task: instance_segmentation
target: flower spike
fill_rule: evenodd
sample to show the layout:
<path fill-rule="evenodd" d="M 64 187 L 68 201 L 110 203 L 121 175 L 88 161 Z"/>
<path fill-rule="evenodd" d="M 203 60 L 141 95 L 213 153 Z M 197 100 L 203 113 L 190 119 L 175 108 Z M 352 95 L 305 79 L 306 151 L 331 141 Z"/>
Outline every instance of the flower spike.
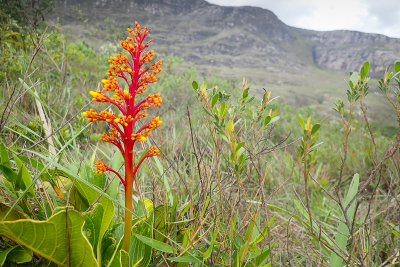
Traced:
<path fill-rule="evenodd" d="M 114 113 L 113 109 L 97 112 L 93 109 L 81 113 L 86 117 L 88 122 L 100 121 L 104 121 L 109 124 L 111 128 L 108 133 L 103 133 L 100 140 L 115 145 L 120 151 L 124 157 L 125 163 L 125 179 L 118 172 L 107 166 L 100 160 L 96 162 L 95 166 L 99 174 L 110 171 L 117 175 L 123 184 L 125 191 L 125 204 L 126 208 L 125 217 L 124 250 L 129 251 L 132 223 L 132 205 L 133 183 L 137 172 L 140 166 L 146 158 L 156 156 L 160 154 L 159 150 L 154 146 L 149 148 L 144 156 L 136 164 L 133 160 L 134 151 L 133 148 L 136 141 L 141 142 L 146 141 L 151 132 L 163 123 L 158 116 L 153 118 L 141 127 L 136 127 L 137 121 L 148 116 L 146 110 L 153 107 L 159 107 L 162 102 L 162 97 L 158 93 L 137 99 L 140 95 L 145 93 L 148 84 L 156 82 L 157 78 L 156 76 L 161 70 L 162 61 L 152 62 L 154 58 L 155 54 L 153 50 L 146 50 L 154 39 L 146 40 L 151 31 L 149 28 L 140 26 L 136 21 L 134 29 L 128 28 L 129 36 L 124 40 L 120 42 L 121 47 L 128 53 L 120 53 L 108 59 L 109 69 L 106 74 L 108 77 L 102 80 L 103 86 L 102 90 L 90 91 L 93 102 L 108 103 L 113 105 L 118 109 L 119 113 Z M 124 86 L 120 85 L 119 80 L 123 80 Z"/>

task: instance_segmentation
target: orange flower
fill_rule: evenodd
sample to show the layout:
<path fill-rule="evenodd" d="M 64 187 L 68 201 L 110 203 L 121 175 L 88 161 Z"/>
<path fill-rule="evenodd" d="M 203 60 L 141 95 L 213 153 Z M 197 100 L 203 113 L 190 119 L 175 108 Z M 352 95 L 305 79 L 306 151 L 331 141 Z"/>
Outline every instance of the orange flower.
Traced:
<path fill-rule="evenodd" d="M 159 107 L 163 101 L 159 93 L 148 96 L 139 102 L 136 96 L 144 93 L 147 88 L 147 84 L 152 83 L 157 81 L 156 75 L 161 71 L 162 62 L 158 61 L 152 64 L 151 63 L 155 55 L 153 50 L 146 51 L 153 39 L 146 42 L 146 37 L 150 34 L 151 30 L 146 27 L 141 28 L 136 21 L 134 29 L 128 28 L 129 36 L 124 40 L 120 42 L 122 48 L 126 50 L 128 54 L 120 53 L 110 57 L 108 61 L 109 65 L 109 69 L 106 74 L 108 78 L 102 80 L 103 86 L 103 91 L 98 90 L 89 92 L 94 102 L 110 103 L 117 107 L 120 113 L 116 115 L 113 110 L 97 112 L 93 109 L 83 112 L 83 116 L 87 117 L 88 122 L 103 121 L 109 123 L 112 127 L 108 134 L 104 132 L 99 140 L 111 143 L 118 147 L 127 162 L 132 160 L 129 155 L 133 154 L 133 147 L 136 141 L 142 142 L 147 140 L 147 136 L 151 136 L 151 131 L 160 126 L 162 122 L 159 117 L 154 117 L 146 124 L 138 130 L 134 130 L 138 120 L 147 117 L 146 109 L 153 107 Z M 145 158 L 153 156 L 159 155 L 158 149 L 152 146 L 145 155 L 139 162 L 131 171 L 135 173 L 137 169 Z M 102 173 L 106 171 L 115 171 L 105 165 L 100 160 L 96 163 L 97 173 Z M 122 80 L 126 83 L 127 91 L 120 85 L 118 79 Z M 106 92 L 114 92 L 113 96 L 108 96 Z M 126 178 L 121 180 L 126 184 Z"/>

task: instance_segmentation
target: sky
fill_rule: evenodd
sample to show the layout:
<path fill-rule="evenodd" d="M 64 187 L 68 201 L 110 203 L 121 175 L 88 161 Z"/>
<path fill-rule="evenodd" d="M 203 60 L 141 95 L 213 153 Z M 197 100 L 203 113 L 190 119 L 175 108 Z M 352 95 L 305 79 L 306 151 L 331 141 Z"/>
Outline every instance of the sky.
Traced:
<path fill-rule="evenodd" d="M 244 5 L 261 7 L 272 11 L 285 23 L 291 26 L 307 29 L 318 30 L 353 30 L 371 33 L 378 33 L 393 37 L 400 38 L 400 0 L 207 0 L 208 2 L 220 5 L 231 6 L 244 6 Z"/>

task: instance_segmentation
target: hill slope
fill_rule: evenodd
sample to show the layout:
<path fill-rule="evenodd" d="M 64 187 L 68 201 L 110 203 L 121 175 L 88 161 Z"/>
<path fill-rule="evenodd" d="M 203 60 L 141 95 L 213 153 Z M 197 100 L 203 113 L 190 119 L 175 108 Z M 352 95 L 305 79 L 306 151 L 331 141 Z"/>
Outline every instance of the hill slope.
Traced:
<path fill-rule="evenodd" d="M 329 112 L 335 99 L 345 96 L 347 72 L 358 70 L 364 61 L 370 61 L 372 72 L 378 75 L 384 71 L 386 67 L 400 59 L 400 39 L 392 38 L 377 34 L 372 34 L 350 31 L 333 31 L 325 32 L 306 30 L 292 27 L 285 24 L 271 11 L 255 7 L 225 7 L 212 4 L 202 0 L 58 0 L 52 19 L 61 18 L 64 28 L 68 30 L 75 39 L 84 40 L 97 47 L 110 43 L 114 44 L 126 36 L 125 29 L 135 21 L 152 28 L 152 35 L 155 40 L 153 47 L 156 52 L 163 55 L 174 55 L 185 59 L 186 64 L 196 64 L 196 68 L 205 76 L 210 75 L 239 79 L 243 77 L 256 82 L 252 87 L 253 94 L 261 94 L 263 86 L 275 94 L 281 96 L 288 102 L 297 105 L 312 105 L 324 113 Z M 384 115 L 388 107 L 377 95 L 368 98 L 373 118 L 392 124 L 391 118 Z M 110 35 L 116 35 L 111 42 Z"/>
<path fill-rule="evenodd" d="M 286 25 L 272 12 L 261 8 L 253 7 L 226 7 L 214 5 L 202 0 L 148 0 L 131 0 L 127 1 L 115 0 L 58 0 L 55 16 L 61 17 L 65 24 L 82 24 L 77 18 L 76 11 L 80 12 L 88 20 L 88 24 L 105 27 L 105 19 L 125 24 L 136 20 L 153 28 L 153 34 L 157 41 L 156 46 L 163 47 L 170 54 L 184 57 L 188 61 L 198 64 L 228 65 L 242 67 L 255 67 L 262 68 L 272 71 L 278 71 L 284 66 L 291 65 L 291 71 L 301 71 L 305 65 L 311 64 L 324 68 L 341 71 L 354 71 L 365 61 L 371 61 L 371 72 L 383 72 L 385 68 L 396 60 L 400 60 L 400 39 L 390 38 L 382 35 L 348 31 L 340 31 L 322 32 L 299 29 Z"/>

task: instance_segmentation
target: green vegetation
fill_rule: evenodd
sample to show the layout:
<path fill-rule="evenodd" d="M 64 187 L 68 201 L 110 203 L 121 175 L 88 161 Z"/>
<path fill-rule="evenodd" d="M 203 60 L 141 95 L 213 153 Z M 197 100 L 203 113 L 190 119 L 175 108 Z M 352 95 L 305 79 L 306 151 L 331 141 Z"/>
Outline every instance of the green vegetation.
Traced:
<path fill-rule="evenodd" d="M 398 126 L 382 126 L 382 121 L 390 116 L 400 121 L 400 63 L 396 63 L 377 83 L 380 96 L 369 93 L 368 62 L 347 78 L 348 84 L 343 83 L 343 98 L 332 104 L 323 99 L 319 105 L 333 109 L 333 113 L 322 117 L 315 108 L 290 106 L 270 92 L 256 93 L 246 80 L 226 80 L 215 77 L 201 78 L 195 67 L 182 69 L 182 59 L 166 56 L 158 82 L 150 85 L 148 90 L 161 93 L 163 105 L 151 115 L 160 116 L 164 124 L 141 146 L 135 146 L 141 153 L 150 145 L 157 146 L 162 154 L 143 163 L 136 176 L 133 196 L 132 229 L 129 250 L 122 249 L 123 244 L 125 207 L 123 186 L 116 175 L 109 173 L 95 173 L 94 164 L 100 156 L 108 166 L 122 173 L 124 169 L 123 157 L 109 144 L 98 142 L 102 132 L 107 131 L 105 123 L 88 124 L 81 113 L 89 108 L 90 98 L 88 92 L 97 90 L 107 68 L 107 58 L 117 52 L 113 46 L 100 52 L 83 42 L 71 42 L 58 29 L 44 25 L 28 29 L 2 9 L 1 15 L 0 126 L 0 265 L 73 266 L 367 266 L 395 266 L 399 265 L 400 233 L 399 217 L 400 171 L 399 143 L 400 133 Z M 370 116 L 366 107 L 377 97 L 385 99 L 390 114 Z"/>

